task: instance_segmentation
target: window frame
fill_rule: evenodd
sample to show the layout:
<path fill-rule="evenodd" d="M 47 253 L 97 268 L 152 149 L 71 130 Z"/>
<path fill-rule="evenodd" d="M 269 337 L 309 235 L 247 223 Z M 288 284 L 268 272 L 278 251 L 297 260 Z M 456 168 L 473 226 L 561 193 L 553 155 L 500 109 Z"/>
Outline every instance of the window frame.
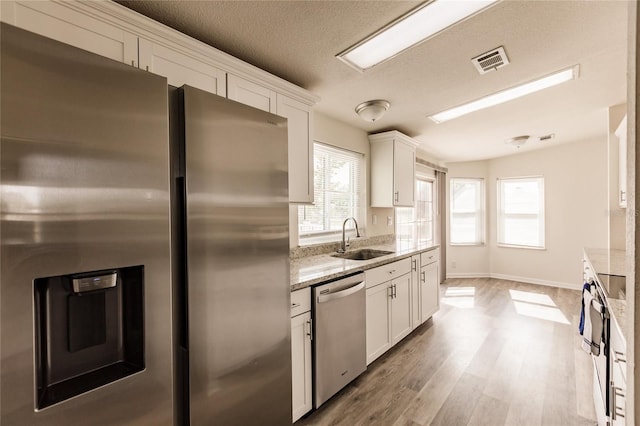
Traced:
<path fill-rule="evenodd" d="M 352 215 L 358 223 L 358 227 L 361 235 L 364 236 L 366 229 L 366 161 L 365 155 L 363 153 L 315 140 L 313 141 L 314 157 L 316 159 L 316 146 L 325 148 L 327 152 L 336 151 L 341 152 L 347 157 L 351 157 L 357 160 L 359 170 L 358 183 L 353 186 L 359 191 L 353 192 L 351 196 L 356 195 Z M 317 197 L 321 194 L 326 197 L 326 190 L 318 191 L 316 187 L 316 183 L 314 180 L 314 204 L 301 204 L 297 206 L 296 213 L 296 228 L 298 246 L 308 246 L 316 244 L 328 243 L 341 241 L 342 237 L 342 228 L 334 230 L 330 230 L 324 229 L 320 231 L 301 231 L 300 210 L 312 205 L 315 206 Z M 326 213 L 330 210 L 330 204 L 324 199 L 323 221 L 328 224 L 329 218 Z M 314 179 L 315 177 L 315 160 L 314 162 Z M 354 227 L 351 223 L 349 229 Z M 347 219 L 346 217 L 340 220 Z"/>
<path fill-rule="evenodd" d="M 418 230 L 418 224 L 424 222 L 431 222 L 431 240 L 426 240 L 427 242 L 430 241 L 431 244 L 435 244 L 436 218 L 438 213 L 437 208 L 437 187 L 435 177 L 424 174 L 416 173 L 414 180 L 415 191 L 416 195 L 413 207 L 395 207 L 394 212 L 396 216 L 394 231 L 397 239 L 399 238 L 398 233 L 398 210 L 411 210 L 412 217 L 410 221 L 399 225 L 411 225 L 412 230 L 410 239 L 420 241 L 421 239 Z M 431 220 L 429 220 L 418 218 L 418 209 L 417 205 L 418 201 L 417 197 L 419 192 L 417 187 L 420 181 L 431 184 L 431 200 L 426 202 L 431 204 Z"/>
<path fill-rule="evenodd" d="M 484 178 L 474 177 L 449 177 L 449 245 L 454 246 L 486 246 L 486 187 Z M 474 212 L 468 213 L 455 213 L 453 207 L 453 190 L 455 181 L 479 183 L 479 189 L 477 197 L 476 208 Z M 454 215 L 464 215 L 476 218 L 476 225 L 480 228 L 476 233 L 478 240 L 471 242 L 454 242 L 452 238 L 452 229 L 454 222 Z"/>
<path fill-rule="evenodd" d="M 496 199 L 497 203 L 496 220 L 496 243 L 498 247 L 527 249 L 530 250 L 546 250 L 546 218 L 545 185 L 544 176 L 538 175 L 536 176 L 525 176 L 497 178 L 496 183 Z M 534 216 L 538 217 L 539 229 L 539 237 L 541 241 L 541 246 L 509 243 L 504 242 L 504 224 L 503 219 L 505 216 L 503 212 L 503 196 L 501 182 L 505 181 L 537 181 L 539 188 L 539 192 L 541 196 L 539 208 L 539 212 L 535 215 L 530 213 L 511 213 L 506 215 L 512 217 Z"/>

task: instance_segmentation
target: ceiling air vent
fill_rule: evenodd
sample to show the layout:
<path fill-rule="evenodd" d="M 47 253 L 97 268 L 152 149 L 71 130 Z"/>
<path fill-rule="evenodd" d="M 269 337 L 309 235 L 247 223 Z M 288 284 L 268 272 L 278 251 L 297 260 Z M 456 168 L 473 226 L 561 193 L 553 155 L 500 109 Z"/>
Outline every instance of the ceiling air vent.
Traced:
<path fill-rule="evenodd" d="M 473 58 L 472 57 L 472 62 L 478 71 L 481 75 L 486 73 L 492 71 L 509 64 L 509 60 L 503 47 L 504 46 L 499 47 L 491 50 Z"/>

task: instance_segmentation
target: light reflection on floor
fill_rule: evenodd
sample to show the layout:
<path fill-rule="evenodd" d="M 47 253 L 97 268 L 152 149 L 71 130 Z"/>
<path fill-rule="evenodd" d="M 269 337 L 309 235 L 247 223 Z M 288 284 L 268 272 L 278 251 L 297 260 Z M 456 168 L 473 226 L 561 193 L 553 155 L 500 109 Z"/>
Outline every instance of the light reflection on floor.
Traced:
<path fill-rule="evenodd" d="M 474 308 L 475 302 L 475 287 L 448 287 L 444 295 L 441 299 L 442 303 L 459 308 L 466 309 L 470 309 Z"/>
<path fill-rule="evenodd" d="M 544 294 L 528 292 L 510 289 L 509 291 L 517 314 L 530 317 L 566 324 L 571 324 L 568 320 L 548 295 Z"/>

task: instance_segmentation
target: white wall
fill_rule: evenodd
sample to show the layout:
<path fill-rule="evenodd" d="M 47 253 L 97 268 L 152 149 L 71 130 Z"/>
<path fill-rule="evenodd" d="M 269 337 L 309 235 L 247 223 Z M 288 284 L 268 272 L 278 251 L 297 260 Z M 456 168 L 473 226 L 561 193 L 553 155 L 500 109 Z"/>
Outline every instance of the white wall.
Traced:
<path fill-rule="evenodd" d="M 545 232 L 546 250 L 538 250 L 498 247 L 496 243 L 497 237 L 496 226 L 492 226 L 490 231 L 490 269 L 493 276 L 554 285 L 572 286 L 579 289 L 582 284 L 582 267 L 583 247 L 606 247 L 608 230 L 608 208 L 607 145 L 606 140 L 574 143 L 491 160 L 490 165 L 489 205 L 494 207 L 490 209 L 490 224 L 496 224 L 496 179 L 502 177 L 532 176 L 539 175 L 544 176 L 545 194 Z"/>
<path fill-rule="evenodd" d="M 571 143 L 475 163 L 450 163 L 448 177 L 486 177 L 488 224 L 487 241 L 489 247 L 449 247 L 448 262 L 448 276 L 465 276 L 477 274 L 535 283 L 580 288 L 582 282 L 582 247 L 606 247 L 608 243 L 609 207 L 608 199 L 607 140 Z M 497 247 L 496 206 L 496 179 L 504 177 L 533 176 L 543 175 L 545 182 L 545 198 L 546 250 L 538 250 Z M 455 270 L 450 268 L 453 261 L 458 266 Z M 480 269 L 487 260 L 485 270 Z M 475 171 L 477 176 L 469 174 Z"/>
<path fill-rule="evenodd" d="M 609 108 L 608 119 L 608 127 L 609 131 L 608 144 L 608 148 L 609 210 L 610 215 L 609 220 L 608 248 L 619 249 L 624 250 L 626 247 L 626 210 L 619 207 L 619 199 L 618 195 L 619 187 L 619 141 L 615 133 L 627 110 L 626 104 L 621 104 Z"/>
<path fill-rule="evenodd" d="M 447 275 L 450 277 L 462 277 L 469 276 L 478 277 L 490 275 L 489 248 L 487 241 L 482 246 L 456 246 L 450 244 L 449 226 L 447 226 L 446 234 L 447 248 Z M 485 189 L 489 184 L 489 161 L 475 161 L 471 162 L 449 163 L 448 168 L 446 191 L 446 205 L 447 223 L 450 224 L 450 205 L 449 201 L 450 189 L 450 178 L 483 178 L 485 181 Z M 488 230 L 488 216 L 487 212 L 488 204 L 485 196 L 485 230 Z"/>
<path fill-rule="evenodd" d="M 365 227 L 367 236 L 385 235 L 394 233 L 393 225 L 387 226 L 387 216 L 393 217 L 394 213 L 392 208 L 370 208 L 370 181 L 369 177 L 370 163 L 370 147 L 367 132 L 349 125 L 345 123 L 314 111 L 313 140 L 330 145 L 365 154 L 365 174 L 367 185 L 366 220 L 364 224 L 358 224 Z M 297 205 L 290 205 L 290 247 L 297 247 L 298 242 L 297 223 Z M 373 224 L 373 214 L 377 216 L 377 224 Z"/>

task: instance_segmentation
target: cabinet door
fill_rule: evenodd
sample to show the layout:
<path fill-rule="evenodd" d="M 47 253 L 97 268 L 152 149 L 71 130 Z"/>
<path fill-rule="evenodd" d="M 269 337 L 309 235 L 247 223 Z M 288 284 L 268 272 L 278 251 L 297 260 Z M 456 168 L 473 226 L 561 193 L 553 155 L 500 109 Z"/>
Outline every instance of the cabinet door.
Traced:
<path fill-rule="evenodd" d="M 390 306 L 391 286 L 389 281 L 366 290 L 366 331 L 367 365 L 371 363 L 391 347 L 390 324 Z"/>
<path fill-rule="evenodd" d="M 0 6 L 0 11 L 3 21 L 18 27 L 117 61 L 138 66 L 138 38 L 133 34 L 82 13 L 72 8 L 71 4 L 66 2 L 32 1 L 21 2 L 11 1 L 1 1 Z"/>
<path fill-rule="evenodd" d="M 180 87 L 184 84 L 222 96 L 226 96 L 226 72 L 200 60 L 195 57 L 151 41 L 139 38 L 139 47 L 140 68 L 167 78 L 169 85 Z"/>
<path fill-rule="evenodd" d="M 421 268 L 421 304 L 422 314 L 421 321 L 423 322 L 430 318 L 439 308 L 439 262 L 435 262 Z"/>
<path fill-rule="evenodd" d="M 393 174 L 394 190 L 394 206 L 404 206 L 413 207 L 414 203 L 415 187 L 415 148 L 396 139 L 394 142 Z"/>
<path fill-rule="evenodd" d="M 394 345 L 411 332 L 412 317 L 411 308 L 411 274 L 406 274 L 392 280 L 393 292 L 391 311 L 391 327 L 392 345 Z"/>
<path fill-rule="evenodd" d="M 227 98 L 241 103 L 267 112 L 276 113 L 276 93 L 269 89 L 260 85 L 231 74 L 227 75 Z"/>
<path fill-rule="evenodd" d="M 412 321 L 412 329 L 414 329 L 422 323 L 421 318 L 421 298 L 420 291 L 421 287 L 420 282 L 420 255 L 411 256 L 411 299 Z"/>
<path fill-rule="evenodd" d="M 296 203 L 313 203 L 314 199 L 313 164 L 312 115 L 312 111 L 310 106 L 289 98 L 278 93 L 276 114 L 288 119 L 288 138 L 289 146 L 288 150 L 289 180 L 289 201 Z"/>
<path fill-rule="evenodd" d="M 293 423 L 312 409 L 311 356 L 311 313 L 307 312 L 291 318 L 292 371 L 292 401 Z"/>

